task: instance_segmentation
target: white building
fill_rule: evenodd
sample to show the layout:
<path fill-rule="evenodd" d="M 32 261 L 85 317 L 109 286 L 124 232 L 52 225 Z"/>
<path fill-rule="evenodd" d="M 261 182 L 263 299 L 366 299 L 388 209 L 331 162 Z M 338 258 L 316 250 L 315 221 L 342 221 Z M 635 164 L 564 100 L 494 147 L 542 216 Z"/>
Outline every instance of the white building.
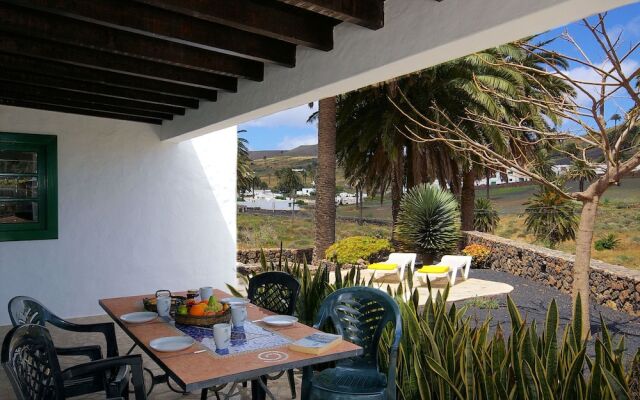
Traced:
<path fill-rule="evenodd" d="M 306 196 L 311 197 L 309 196 L 315 195 L 316 189 L 314 188 L 302 188 L 302 190 L 296 192 L 297 195 L 300 196 Z"/>
<path fill-rule="evenodd" d="M 498 172 L 494 172 L 491 176 L 490 174 L 489 183 L 491 185 L 500 185 L 508 183 L 512 183 L 525 182 L 531 181 L 531 178 L 513 171 L 509 171 L 509 172 L 505 174 Z M 475 185 L 476 186 L 486 185 L 487 181 L 486 178 L 476 180 Z"/>
<path fill-rule="evenodd" d="M 117 22 L 100 20 L 103 14 L 85 15 L 72 8 L 84 2 L 57 2 L 55 11 L 43 5 L 37 12 L 49 23 L 15 26 L 25 19 L 6 17 L 11 24 L 0 34 L 4 48 L 0 58 L 5 86 L 12 88 L 1 92 L 0 131 L 27 138 L 24 134 L 50 135 L 58 144 L 49 162 L 58 168 L 42 170 L 43 179 L 50 171 L 48 186 L 56 184 L 56 195 L 45 199 L 50 219 L 34 223 L 32 232 L 10 233 L 5 229 L 0 237 L 0 305 L 19 294 L 36 297 L 63 318 L 101 314 L 97 299 L 154 292 L 158 289 L 182 290 L 209 285 L 222 289 L 236 282 L 236 125 L 267 115 L 403 75 L 480 50 L 551 29 L 601 11 L 626 4 L 631 0 L 484 0 L 480 1 L 372 0 L 376 7 L 330 10 L 351 2 L 317 2 L 325 10 L 311 9 L 306 2 L 292 2 L 286 7 L 308 7 L 303 13 L 291 13 L 291 19 L 317 12 L 351 21 L 329 26 L 322 36 L 306 29 L 304 38 L 278 29 L 265 17 L 257 29 L 250 18 L 215 24 L 216 30 L 234 29 L 233 33 L 218 35 L 202 27 L 203 21 L 193 18 L 188 30 L 174 28 L 189 14 L 157 9 L 137 1 L 111 10 L 122 16 Z M 127 11 L 135 5 L 163 19 L 162 23 L 148 23 L 141 13 Z M 103 35 L 68 35 L 77 23 Z M 275 21 L 283 26 L 306 28 L 309 24 Z M 0 313 L 0 324 L 9 324 L 7 312 Z M 21 45 L 40 41 L 47 39 L 46 45 Z M 254 7 L 270 7 L 269 2 L 261 2 Z M 86 14 L 94 11 L 91 6 L 82 8 Z"/>

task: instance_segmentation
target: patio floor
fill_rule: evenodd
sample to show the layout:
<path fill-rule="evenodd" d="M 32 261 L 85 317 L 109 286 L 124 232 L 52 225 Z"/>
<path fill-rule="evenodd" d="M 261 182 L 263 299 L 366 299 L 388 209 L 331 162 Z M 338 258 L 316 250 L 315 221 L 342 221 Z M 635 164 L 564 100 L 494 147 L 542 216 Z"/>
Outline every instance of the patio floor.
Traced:
<path fill-rule="evenodd" d="M 570 319 L 571 313 L 571 297 L 556 290 L 507 273 L 488 270 L 471 270 L 471 277 L 482 280 L 503 283 L 514 287 L 511 295 L 523 314 L 529 320 L 534 319 L 540 323 L 544 322 L 547 305 L 555 297 L 558 304 L 561 325 Z M 604 307 L 592 305 L 592 332 L 596 333 L 600 330 L 598 317 L 601 313 L 611 332 L 620 335 L 624 334 L 626 338 L 627 354 L 632 355 L 640 346 L 640 317 L 633 317 L 627 314 Z M 506 295 L 499 295 L 494 297 L 497 301 L 498 307 L 494 309 L 484 309 L 473 305 L 469 311 L 470 316 L 476 315 L 480 320 L 489 315 L 493 318 L 492 327 L 500 323 L 507 332 L 509 327 L 509 318 L 506 306 Z M 63 335 L 53 327 L 52 333 L 55 342 L 62 346 L 70 346 L 89 343 L 102 343 L 99 335 L 86 334 L 82 335 Z M 149 399 L 199 399 L 200 393 L 193 393 L 185 396 L 170 391 L 166 385 L 157 385 Z M 278 399 L 290 399 L 290 394 L 286 377 L 268 384 Z M 0 399 L 7 400 L 16 399 L 3 370 L 0 374 Z M 116 328 L 119 348 L 122 353 L 126 352 L 133 343 L 120 329 Z M 103 316 L 75 319 L 79 323 L 109 321 L 109 317 Z M 145 355 L 145 365 L 158 373 L 158 368 Z M 102 399 L 99 395 L 79 397 L 77 399 Z M 0 327 L 0 338 L 4 337 L 9 327 Z M 250 399 L 250 390 L 245 390 L 241 399 Z M 301 377 L 297 374 L 298 394 Z M 469 300 L 463 300 L 456 303 L 461 305 Z M 67 360 L 73 364 L 75 360 Z M 209 398 L 216 398 L 211 394 Z"/>

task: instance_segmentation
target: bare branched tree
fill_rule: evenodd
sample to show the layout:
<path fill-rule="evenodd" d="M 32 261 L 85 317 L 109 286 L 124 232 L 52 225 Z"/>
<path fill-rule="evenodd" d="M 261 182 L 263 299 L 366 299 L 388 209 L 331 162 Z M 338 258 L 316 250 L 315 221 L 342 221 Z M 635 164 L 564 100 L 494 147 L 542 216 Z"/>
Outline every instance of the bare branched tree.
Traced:
<path fill-rule="evenodd" d="M 563 130 L 549 121 L 548 129 L 534 128 L 526 116 L 516 120 L 496 119 L 486 114 L 478 114 L 469 109 L 465 121 L 454 120 L 442 109 L 434 105 L 429 110 L 420 110 L 413 106 L 398 107 L 409 120 L 405 126 L 397 128 L 407 137 L 418 142 L 442 142 L 454 150 L 475 156 L 483 161 L 487 168 L 502 172 L 511 171 L 528 177 L 562 196 L 582 203 L 579 227 L 576 239 L 576 254 L 574 266 L 573 293 L 575 299 L 579 293 L 582 299 L 589 299 L 590 293 L 589 275 L 593 234 L 599 201 L 610 186 L 619 184 L 622 178 L 640 165 L 640 103 L 639 84 L 640 68 L 630 67 L 630 57 L 637 53 L 640 43 L 624 44 L 621 39 L 622 32 L 611 33 L 605 25 L 606 13 L 582 21 L 584 26 L 602 56 L 601 60 L 592 60 L 580 43 L 567 30 L 553 40 L 565 40 L 571 49 L 571 54 L 557 54 L 588 73 L 596 79 L 578 78 L 554 62 L 552 58 L 538 58 L 542 69 L 516 63 L 508 59 L 499 61 L 519 69 L 528 79 L 535 80 L 545 76 L 562 80 L 575 88 L 577 96 L 558 94 L 521 91 L 514 95 L 496 92 L 476 81 L 478 87 L 505 103 L 516 106 L 520 104 L 535 105 L 541 114 L 560 117 L 564 121 L 563 126 L 577 126 L 575 130 Z M 550 153 L 554 153 L 598 171 L 598 176 L 583 190 L 570 191 L 557 179 L 540 172 L 536 166 L 535 149 L 544 148 Z M 469 122 L 492 125 L 510 142 L 509 152 L 496 150 L 490 143 L 479 141 L 461 126 Z M 615 114 L 623 117 L 615 119 L 615 127 L 607 127 L 604 106 L 615 107 Z M 543 48 L 528 41 L 521 44 L 522 49 L 535 58 Z M 589 307 L 582 307 L 583 333 L 586 338 L 589 334 Z"/>

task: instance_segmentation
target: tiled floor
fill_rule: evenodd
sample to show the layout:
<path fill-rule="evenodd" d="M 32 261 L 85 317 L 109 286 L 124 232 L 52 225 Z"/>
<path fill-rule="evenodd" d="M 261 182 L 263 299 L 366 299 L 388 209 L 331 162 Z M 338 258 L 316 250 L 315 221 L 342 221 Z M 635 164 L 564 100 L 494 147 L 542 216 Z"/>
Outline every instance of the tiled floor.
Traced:
<path fill-rule="evenodd" d="M 76 346 L 81 344 L 94 343 L 101 344 L 105 348 L 104 339 L 98 334 L 70 334 L 66 332 L 63 334 L 53 326 L 50 330 L 55 343 L 61 347 L 70 346 Z M 182 399 L 186 400 L 191 399 L 200 399 L 200 392 L 184 395 L 172 392 L 165 383 L 155 387 L 148 399 Z M 277 399 L 290 399 L 291 395 L 286 377 L 286 375 L 278 380 L 269 382 L 269 388 L 273 392 Z M 10 384 L 4 371 L 0 369 L 0 400 L 16 400 Z M 116 326 L 118 343 L 120 353 L 124 354 L 133 344 L 126 334 Z M 109 317 L 105 316 L 92 317 L 75 319 L 74 321 L 80 323 L 87 323 L 111 321 Z M 156 373 L 160 372 L 157 366 L 147 357 L 143 355 L 145 366 L 151 368 Z M 250 385 L 247 389 L 242 389 L 242 395 L 234 397 L 234 399 L 250 399 Z M 82 358 L 73 359 L 73 357 L 67 357 L 66 363 L 62 367 L 68 366 L 78 362 L 82 362 Z M 78 399 L 104 399 L 104 395 L 96 394 L 96 395 L 76 397 Z M 5 326 L 0 326 L 0 344 L 10 327 Z M 300 386 L 301 375 L 296 375 L 297 386 L 298 394 Z M 215 399 L 215 395 L 210 394 L 209 398 Z M 139 349 L 136 353 L 140 353 Z"/>

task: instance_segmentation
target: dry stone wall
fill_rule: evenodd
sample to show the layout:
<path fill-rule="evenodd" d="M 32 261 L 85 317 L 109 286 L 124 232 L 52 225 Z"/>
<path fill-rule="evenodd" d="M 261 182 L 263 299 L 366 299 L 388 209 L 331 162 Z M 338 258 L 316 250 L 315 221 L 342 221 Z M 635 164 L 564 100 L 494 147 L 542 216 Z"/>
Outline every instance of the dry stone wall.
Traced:
<path fill-rule="evenodd" d="M 288 260 L 290 262 L 302 262 L 305 260 L 310 263 L 313 256 L 313 248 L 305 248 L 301 249 L 282 249 L 282 261 Z M 261 250 L 259 249 L 237 250 L 237 261 L 244 264 L 255 264 L 260 263 L 260 256 Z M 271 249 L 264 249 L 265 257 L 267 261 L 277 263 L 280 258 L 280 248 L 273 248 Z"/>
<path fill-rule="evenodd" d="M 488 268 L 507 272 L 530 279 L 556 288 L 563 292 L 570 294 L 573 280 L 573 271 L 574 255 L 563 252 L 478 232 L 463 232 L 465 244 L 475 243 L 484 245 L 491 249 L 491 253 L 484 265 Z M 640 316 L 640 271 L 633 270 L 620 266 L 606 263 L 592 259 L 590 277 L 592 299 L 611 308 L 624 311 L 630 314 Z"/>

